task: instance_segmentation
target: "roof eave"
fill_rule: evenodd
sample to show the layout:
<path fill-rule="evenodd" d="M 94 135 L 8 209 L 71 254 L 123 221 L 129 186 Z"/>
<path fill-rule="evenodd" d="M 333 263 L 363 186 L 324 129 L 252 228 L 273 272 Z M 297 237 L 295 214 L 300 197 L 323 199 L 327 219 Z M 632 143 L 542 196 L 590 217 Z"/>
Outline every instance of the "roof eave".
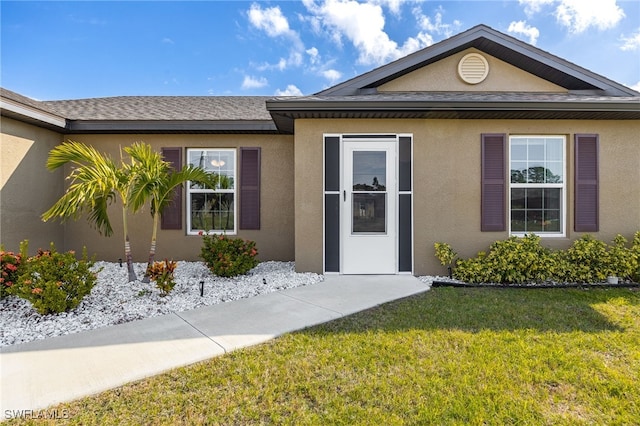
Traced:
<path fill-rule="evenodd" d="M 374 104 L 366 101 L 322 101 L 318 102 L 302 101 L 279 101 L 267 102 L 267 107 L 281 132 L 293 133 L 294 120 L 300 118 L 403 118 L 436 119 L 590 119 L 617 120 L 640 120 L 640 104 L 628 102 L 593 102 L 589 103 L 567 102 L 445 102 L 378 102 Z"/>
<path fill-rule="evenodd" d="M 301 111 L 312 110 L 316 111 L 353 110 L 372 111 L 431 110 L 435 109 L 450 110 L 472 110 L 476 111 L 485 110 L 547 110 L 551 111 L 560 110 L 591 111 L 632 111 L 640 113 L 640 103 L 635 102 L 605 101 L 580 102 L 564 101 L 511 101 L 507 102 L 467 101 L 378 101 L 356 100 L 352 101 L 338 100 L 323 100 L 319 101 L 299 100 L 279 100 L 267 101 L 267 108 L 270 112 L 285 111 Z"/>
<path fill-rule="evenodd" d="M 21 121 L 38 125 L 47 128 L 57 130 L 64 130 L 67 126 L 67 120 L 63 117 L 16 102 L 6 98 L 0 98 L 0 111 L 1 115 Z"/>
<path fill-rule="evenodd" d="M 278 129 L 272 120 L 153 120 L 74 120 L 69 122 L 68 133 L 183 133 L 262 133 L 269 134 L 278 133 Z"/>

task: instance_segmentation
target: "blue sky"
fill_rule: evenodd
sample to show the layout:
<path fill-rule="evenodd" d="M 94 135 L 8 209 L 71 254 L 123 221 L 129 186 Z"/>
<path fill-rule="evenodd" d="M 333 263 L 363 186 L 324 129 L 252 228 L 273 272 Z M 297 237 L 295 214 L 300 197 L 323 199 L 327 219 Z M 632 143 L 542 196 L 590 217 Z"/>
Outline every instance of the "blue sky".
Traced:
<path fill-rule="evenodd" d="M 1 32 L 0 85 L 29 97 L 44 100 L 130 95 L 289 95 L 312 94 L 482 23 L 523 40 L 551 53 L 640 91 L 640 0 L 518 0 L 488 1 L 420 0 L 199 1 L 187 2 L 157 1 L 1 1 L 0 5 Z"/>

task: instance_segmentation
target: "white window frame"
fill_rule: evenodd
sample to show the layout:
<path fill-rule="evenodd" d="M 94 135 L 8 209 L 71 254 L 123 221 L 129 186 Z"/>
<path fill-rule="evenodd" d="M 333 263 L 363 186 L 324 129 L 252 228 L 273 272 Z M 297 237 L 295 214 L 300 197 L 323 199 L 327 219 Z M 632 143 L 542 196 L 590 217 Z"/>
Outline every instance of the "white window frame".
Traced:
<path fill-rule="evenodd" d="M 508 153 L 508 175 L 507 177 L 509 185 L 507 200 L 509 234 L 521 237 L 527 234 L 534 234 L 544 238 L 553 238 L 566 237 L 567 195 L 567 179 L 568 181 L 566 156 L 567 140 L 566 135 L 528 135 L 518 134 L 509 136 Z M 511 183 L 512 157 L 512 144 L 515 139 L 535 139 L 537 138 L 544 139 L 562 139 L 562 164 L 563 176 L 562 183 Z M 556 232 L 545 232 L 541 231 L 535 232 L 529 231 L 525 232 L 515 231 L 511 231 L 512 214 L 511 210 L 512 200 L 512 188 L 561 188 L 560 204 L 560 231 Z"/>
<path fill-rule="evenodd" d="M 214 152 L 222 152 L 231 153 L 233 157 L 233 188 L 229 189 L 204 189 L 192 188 L 190 180 L 187 182 L 186 210 L 187 235 L 199 235 L 202 231 L 211 234 L 237 235 L 238 205 L 238 197 L 237 193 L 238 179 L 237 149 L 204 147 L 202 148 L 187 148 L 187 164 L 189 164 L 190 155 L 193 151 L 200 153 L 204 151 L 209 153 Z M 233 229 L 216 229 L 212 230 L 208 229 L 192 229 L 192 194 L 198 194 L 198 193 L 221 194 L 233 194 Z M 215 169 L 205 164 L 205 170 L 215 172 Z M 198 167 L 199 164 L 192 164 Z"/>

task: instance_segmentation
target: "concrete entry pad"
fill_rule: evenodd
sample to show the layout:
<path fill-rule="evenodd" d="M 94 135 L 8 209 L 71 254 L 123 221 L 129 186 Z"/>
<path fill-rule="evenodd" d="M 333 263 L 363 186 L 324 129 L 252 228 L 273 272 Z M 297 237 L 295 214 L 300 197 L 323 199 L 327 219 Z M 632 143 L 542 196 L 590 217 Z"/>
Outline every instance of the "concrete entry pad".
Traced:
<path fill-rule="evenodd" d="M 296 288 L 290 289 L 285 292 L 288 296 L 338 312 L 343 315 L 347 315 L 391 301 L 427 291 L 429 287 L 412 275 L 325 275 L 325 281 L 309 288 Z"/>
<path fill-rule="evenodd" d="M 234 302 L 219 305 L 213 310 L 207 307 L 181 313 L 181 317 L 199 331 L 228 351 L 261 343 L 288 332 L 329 321 L 342 317 L 339 313 L 314 304 L 286 296 L 288 291 L 266 294 Z M 307 290 L 320 284 L 309 285 Z"/>

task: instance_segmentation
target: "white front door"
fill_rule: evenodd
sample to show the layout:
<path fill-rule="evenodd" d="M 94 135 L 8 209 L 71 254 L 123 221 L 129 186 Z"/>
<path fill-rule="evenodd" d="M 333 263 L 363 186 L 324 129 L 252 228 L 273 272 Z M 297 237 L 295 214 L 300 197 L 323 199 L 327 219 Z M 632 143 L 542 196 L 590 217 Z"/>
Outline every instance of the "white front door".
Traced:
<path fill-rule="evenodd" d="M 395 140 L 357 140 L 343 141 L 343 161 L 344 167 L 341 215 L 341 236 L 342 248 L 341 271 L 345 274 L 394 274 L 398 272 L 397 259 L 397 197 L 396 156 L 397 144 Z"/>

